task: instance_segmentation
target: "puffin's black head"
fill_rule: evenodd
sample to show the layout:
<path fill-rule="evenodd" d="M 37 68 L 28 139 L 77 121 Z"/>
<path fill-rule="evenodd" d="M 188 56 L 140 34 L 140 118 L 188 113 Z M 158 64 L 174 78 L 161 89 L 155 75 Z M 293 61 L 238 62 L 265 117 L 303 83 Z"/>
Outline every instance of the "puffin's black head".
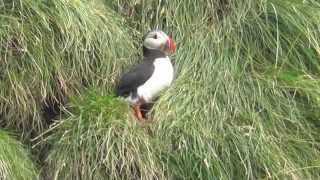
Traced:
<path fill-rule="evenodd" d="M 147 33 L 144 37 L 143 45 L 144 47 L 145 48 L 149 50 L 158 50 L 168 55 L 168 54 L 172 54 L 175 53 L 176 49 L 176 42 L 165 33 L 162 31 L 158 30 L 154 30 Z"/>

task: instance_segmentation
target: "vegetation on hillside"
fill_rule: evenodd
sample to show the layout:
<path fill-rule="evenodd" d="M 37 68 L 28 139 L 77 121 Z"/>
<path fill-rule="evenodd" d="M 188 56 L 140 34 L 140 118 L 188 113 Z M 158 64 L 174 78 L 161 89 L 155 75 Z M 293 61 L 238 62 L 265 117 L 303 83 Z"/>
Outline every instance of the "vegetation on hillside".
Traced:
<path fill-rule="evenodd" d="M 240 1 L 222 0 L 199 1 L 157 0 L 147 1 L 141 0 L 127 1 L 121 0 L 63 1 L 13 0 L 15 1 L 0 1 L 0 65 L 0 125 L 14 131 L 19 131 L 24 142 L 32 145 L 35 152 L 46 146 L 45 157 L 38 157 L 33 160 L 44 166 L 51 179 L 76 179 L 81 177 L 87 179 L 154 179 L 316 179 L 320 179 L 320 60 L 320 3 L 313 0 L 244 0 Z M 159 28 L 171 33 L 178 44 L 177 53 L 173 58 L 177 67 L 177 78 L 171 88 L 164 93 L 154 108 L 152 123 L 142 126 L 134 121 L 129 108 L 121 98 L 115 98 L 112 93 L 114 83 L 125 67 L 139 59 L 142 35 L 149 30 Z"/>

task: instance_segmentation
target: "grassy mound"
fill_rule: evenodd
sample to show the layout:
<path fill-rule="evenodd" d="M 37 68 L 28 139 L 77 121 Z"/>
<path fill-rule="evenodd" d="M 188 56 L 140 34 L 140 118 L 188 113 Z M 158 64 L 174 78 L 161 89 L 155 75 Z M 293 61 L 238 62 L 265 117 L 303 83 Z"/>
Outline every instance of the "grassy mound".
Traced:
<path fill-rule="evenodd" d="M 3 118 L 0 125 L 21 130 L 27 136 L 31 131 L 40 132 L 47 127 L 47 124 L 55 114 L 59 113 L 59 105 L 65 103 L 67 97 L 74 94 L 82 88 L 94 84 L 103 86 L 107 88 L 113 83 L 121 68 L 130 62 L 133 50 L 133 41 L 124 28 L 121 19 L 110 9 L 98 2 L 50 0 L 48 1 L 23 0 L 5 1 L 0 5 L 0 80 L 0 114 Z"/>
<path fill-rule="evenodd" d="M 4 179 L 25 180 L 33 180 L 37 179 L 37 171 L 32 161 L 29 156 L 29 154 L 24 148 L 22 144 L 11 137 L 5 132 L 1 130 L 0 133 L 0 179 Z"/>
<path fill-rule="evenodd" d="M 55 179 L 104 179 L 108 176 L 108 179 L 151 179 L 157 177 L 162 179 L 163 173 L 157 159 L 152 139 L 150 139 L 146 129 L 141 128 L 133 117 L 128 106 L 124 101 L 92 91 L 89 91 L 76 98 L 71 101 L 69 111 L 66 111 L 66 117 L 58 122 L 48 139 L 52 144 L 52 148 L 48 158 L 49 171 Z"/>

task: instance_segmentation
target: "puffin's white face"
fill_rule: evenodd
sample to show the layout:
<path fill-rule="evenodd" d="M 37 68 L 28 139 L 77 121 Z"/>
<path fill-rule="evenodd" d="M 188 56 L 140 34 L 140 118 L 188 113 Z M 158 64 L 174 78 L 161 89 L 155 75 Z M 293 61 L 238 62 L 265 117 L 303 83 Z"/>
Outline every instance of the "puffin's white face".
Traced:
<path fill-rule="evenodd" d="M 176 48 L 176 44 L 174 40 L 170 38 L 167 34 L 162 31 L 158 30 L 156 30 L 148 33 L 145 37 L 143 44 L 145 48 L 150 49 L 159 50 L 166 53 L 167 54 L 171 54 L 175 52 Z"/>

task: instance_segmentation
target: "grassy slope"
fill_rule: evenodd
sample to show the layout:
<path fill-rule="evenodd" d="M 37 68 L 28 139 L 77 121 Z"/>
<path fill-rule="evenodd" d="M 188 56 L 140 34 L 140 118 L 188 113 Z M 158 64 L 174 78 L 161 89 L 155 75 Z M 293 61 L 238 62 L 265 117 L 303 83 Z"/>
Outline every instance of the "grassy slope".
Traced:
<path fill-rule="evenodd" d="M 123 66 L 129 63 L 114 60 L 120 57 L 126 58 L 133 54 L 132 37 L 138 40 L 137 33 L 127 33 L 128 28 L 122 25 L 110 10 L 98 5 L 101 1 L 96 1 L 92 4 L 79 1 L 64 2 L 56 1 L 46 4 L 33 1 L 25 1 L 23 8 L 11 12 L 43 12 L 31 17 L 19 14 L 0 17 L 9 23 L 1 32 L 1 42 L 11 42 L 0 52 L 6 66 L 1 66 L 0 80 L 6 83 L 0 95 L 1 114 L 6 125 L 19 126 L 25 117 L 33 122 L 32 128 L 39 129 L 38 124 L 44 121 L 40 115 L 43 100 L 50 96 L 56 97 L 72 95 L 74 91 L 80 91 L 80 96 L 73 101 L 52 130 L 48 134 L 48 143 L 52 145 L 48 157 L 48 162 L 52 175 L 60 178 L 95 177 L 102 179 L 107 176 L 111 179 L 125 179 L 137 177 L 148 179 L 156 176 L 162 179 L 268 179 L 316 179 L 320 178 L 319 111 L 319 44 L 320 4 L 314 1 L 305 2 L 299 1 L 239 1 L 235 2 L 226 0 L 200 1 L 126 1 L 119 0 L 106 3 L 128 19 L 128 25 L 142 32 L 158 27 L 171 32 L 178 43 L 178 51 L 175 57 L 178 71 L 178 78 L 172 88 L 164 94 L 155 108 L 155 123 L 145 128 L 136 125 L 127 114 L 127 107 L 119 101 L 106 94 Z M 44 41 L 40 44 L 26 32 L 49 34 L 55 41 Z M 89 93 L 83 92 L 83 84 L 101 86 L 107 89 Z M 13 17 L 26 17 L 27 27 L 18 29 L 21 25 L 14 26 L 16 22 Z M 16 41 L 31 47 L 30 53 L 17 51 Z M 23 32 L 25 38 L 30 41 L 11 40 L 17 30 Z M 31 75 L 20 73 L 20 69 L 35 73 Z M 34 59 L 34 61 L 7 61 L 15 58 L 22 60 Z M 60 85 L 57 87 L 47 86 L 48 81 Z M 35 20 L 40 22 L 39 27 L 33 25 Z M 29 92 L 36 92 L 31 96 L 25 96 Z M 114 113 L 111 107 L 119 107 Z M 54 30 L 51 36 L 48 27 Z M 32 86 L 26 82 L 35 82 Z M 23 126 L 27 131 L 31 127 Z M 34 87 L 41 92 L 33 91 Z"/>

